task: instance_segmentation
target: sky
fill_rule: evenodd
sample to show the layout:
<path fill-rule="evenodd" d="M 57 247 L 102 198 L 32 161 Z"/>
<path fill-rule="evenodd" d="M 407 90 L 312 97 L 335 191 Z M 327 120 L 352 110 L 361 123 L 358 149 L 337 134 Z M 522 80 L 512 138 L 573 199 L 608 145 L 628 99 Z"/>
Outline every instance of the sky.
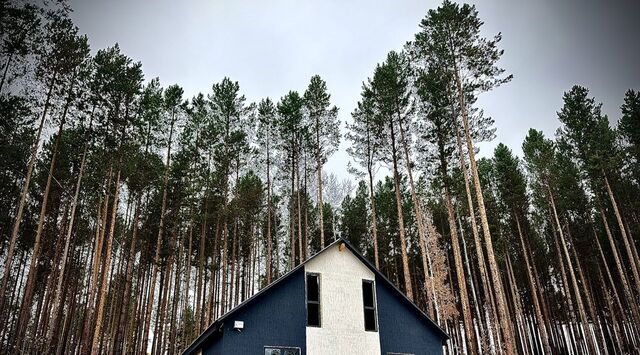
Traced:
<path fill-rule="evenodd" d="M 389 50 L 400 50 L 405 42 L 412 39 L 427 11 L 438 6 L 440 1 L 321 0 L 291 1 L 207 0 L 71 0 L 74 22 L 89 38 L 93 51 L 118 43 L 124 53 L 141 62 L 147 80 L 156 77 L 166 86 L 176 83 L 184 87 L 186 99 L 200 92 L 209 93 L 212 85 L 226 76 L 240 83 L 241 90 L 249 102 L 256 102 L 265 96 L 277 101 L 290 90 L 304 91 L 312 75 L 319 74 L 327 83 L 334 104 L 338 106 L 343 131 L 360 96 L 362 82 L 372 75 L 376 64 L 383 61 Z M 474 2 L 485 25 L 482 30 L 486 37 L 502 32 L 503 39 L 500 46 L 505 52 L 499 64 L 515 77 L 511 82 L 480 96 L 477 106 L 494 119 L 497 130 L 495 141 L 480 144 L 480 156 L 490 156 L 498 143 L 502 142 L 520 156 L 522 142 L 530 127 L 542 130 L 551 137 L 559 125 L 556 112 L 562 107 L 562 94 L 576 84 L 587 86 L 615 125 L 626 89 L 640 89 L 640 2 L 633 0 L 534 0 L 493 0 Z M 347 143 L 343 139 L 339 149 L 325 165 L 325 170 L 347 179 Z"/>

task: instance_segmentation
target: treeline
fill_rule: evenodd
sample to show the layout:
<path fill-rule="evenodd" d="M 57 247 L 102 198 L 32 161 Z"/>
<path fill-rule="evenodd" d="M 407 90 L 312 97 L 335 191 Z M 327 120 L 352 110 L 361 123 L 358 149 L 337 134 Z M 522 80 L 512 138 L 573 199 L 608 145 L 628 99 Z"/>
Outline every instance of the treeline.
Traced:
<path fill-rule="evenodd" d="M 321 76 L 312 77 L 306 89 L 247 103 L 238 83 L 226 77 L 206 92 L 187 99 L 180 85 L 163 86 L 157 78 L 145 80 L 140 63 L 122 53 L 117 44 L 92 54 L 87 40 L 69 18 L 70 9 L 64 2 L 32 4 L 3 0 L 1 9 L 0 164 L 0 256 L 2 275 L 0 298 L 0 353 L 179 353 L 215 319 L 291 269 L 340 235 L 348 239 L 453 337 L 445 348 L 450 353 L 631 353 L 638 348 L 640 269 L 635 237 L 640 233 L 640 93 L 628 91 L 618 127 L 614 130 L 587 89 L 576 86 L 567 92 L 557 117 L 562 124 L 553 140 L 532 129 L 523 144 L 523 161 L 501 144 L 490 158 L 476 159 L 477 143 L 494 139 L 493 121 L 474 104 L 478 95 L 512 79 L 498 65 L 500 36 L 484 39 L 475 7 L 446 2 L 426 15 L 415 38 L 399 53 L 391 52 L 362 86 L 362 97 L 342 138 L 337 109 Z M 323 173 L 323 165 L 344 138 L 353 161 L 350 169 L 361 181 L 354 190 L 349 182 Z"/>

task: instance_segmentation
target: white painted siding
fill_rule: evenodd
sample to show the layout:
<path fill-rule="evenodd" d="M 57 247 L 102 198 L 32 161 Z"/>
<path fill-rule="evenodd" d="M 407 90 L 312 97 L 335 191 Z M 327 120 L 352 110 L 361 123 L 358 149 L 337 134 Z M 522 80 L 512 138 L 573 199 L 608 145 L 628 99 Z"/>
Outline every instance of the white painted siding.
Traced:
<path fill-rule="evenodd" d="M 372 355 L 381 354 L 379 332 L 364 331 L 364 315 L 362 295 L 362 279 L 375 280 L 375 274 L 345 247 L 341 252 L 337 243 L 310 261 L 305 266 L 305 272 L 320 273 L 321 327 L 306 327 L 307 349 L 307 355 L 330 355 L 339 354 L 362 355 Z"/>

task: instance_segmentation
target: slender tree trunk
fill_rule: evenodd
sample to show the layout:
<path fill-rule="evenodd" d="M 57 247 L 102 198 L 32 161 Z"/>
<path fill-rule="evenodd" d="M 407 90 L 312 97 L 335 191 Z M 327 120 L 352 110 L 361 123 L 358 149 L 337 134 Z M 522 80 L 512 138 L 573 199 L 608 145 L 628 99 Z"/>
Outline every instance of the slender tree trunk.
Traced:
<path fill-rule="evenodd" d="M 410 274 L 406 240 L 405 233 L 404 219 L 402 207 L 402 202 L 400 186 L 400 178 L 398 170 L 398 160 L 394 126 L 393 121 L 391 121 L 390 124 L 392 149 L 393 171 L 395 192 L 399 229 L 400 244 L 404 278 L 405 292 L 410 301 L 414 299 L 411 279 Z"/>
<path fill-rule="evenodd" d="M 168 189 L 168 179 L 170 170 L 171 158 L 171 144 L 173 135 L 174 123 L 174 114 L 172 113 L 169 136 L 166 163 L 163 180 L 163 191 L 159 225 L 159 229 L 156 241 L 156 249 L 153 263 L 152 280 L 150 284 L 150 290 L 148 298 L 149 302 L 146 312 L 145 321 L 145 328 L 142 340 L 145 350 L 148 343 L 149 334 L 151 319 L 151 314 L 154 302 L 155 287 L 157 278 L 158 267 L 162 245 L 164 230 L 166 208 Z"/>
<path fill-rule="evenodd" d="M 53 319 L 57 319 L 60 311 L 61 304 L 62 282 L 65 276 L 66 266 L 74 224 L 75 216 L 82 180 L 83 179 L 87 153 L 89 145 L 89 137 L 87 133 L 85 136 L 85 141 L 75 191 L 71 206 L 71 213 L 67 230 L 64 249 L 59 277 L 55 293 L 55 297 L 52 314 Z M 55 329 L 50 329 L 49 333 L 47 337 L 47 341 L 50 345 L 48 347 L 50 351 L 53 350 L 51 347 Z M 95 105 L 93 106 L 88 132 L 92 130 L 93 113 L 95 110 Z"/>
<path fill-rule="evenodd" d="M 538 326 L 545 353 L 551 354 L 552 352 L 549 343 L 549 337 L 547 331 L 545 322 L 542 313 L 538 293 L 538 287 L 531 271 L 533 267 L 532 263 L 529 259 L 529 255 L 526 249 L 527 245 L 524 240 L 521 225 L 517 215 L 514 211 L 514 218 L 516 222 L 522 252 L 524 257 L 528 280 L 530 285 L 534 310 L 538 322 Z"/>
<path fill-rule="evenodd" d="M 586 315 L 582 298 L 577 282 L 570 256 L 568 251 L 561 224 L 556 210 L 555 203 L 551 189 L 548 186 L 549 200 L 550 198 L 554 218 L 560 238 L 560 242 L 568 267 L 572 285 L 574 290 L 574 295 L 578 306 L 578 310 L 588 351 L 591 353 L 595 353 L 596 349 L 590 330 L 590 324 Z"/>
<path fill-rule="evenodd" d="M 205 270 L 204 268 L 205 258 L 205 241 L 207 228 L 208 206 L 208 201 L 207 197 L 208 191 L 208 176 L 207 178 L 207 185 L 205 189 L 203 218 L 200 236 L 198 264 L 197 283 L 195 306 L 196 311 L 195 315 L 196 321 L 196 326 L 195 328 L 196 334 L 200 334 L 204 316 L 203 315 L 203 309 L 204 305 L 202 301 L 203 295 L 202 288 L 203 290 L 203 278 Z"/>
<path fill-rule="evenodd" d="M 271 284 L 272 280 L 273 264 L 273 247 L 271 230 L 272 216 L 272 207 L 271 184 L 271 172 L 270 149 L 269 142 L 270 138 L 268 136 L 266 145 L 267 155 L 267 212 L 267 246 L 266 267 L 266 271 L 267 285 Z"/>
<path fill-rule="evenodd" d="M 221 264 L 221 271 L 222 275 L 221 279 L 222 285 L 221 284 L 220 306 L 221 314 L 225 313 L 227 309 L 228 271 L 228 244 L 229 234 L 227 221 L 228 217 L 228 197 L 227 199 L 228 191 L 228 177 L 226 177 L 225 183 L 225 187 L 223 193 L 223 208 L 224 214 L 222 239 Z"/>
<path fill-rule="evenodd" d="M 400 118 L 398 124 L 400 135 L 401 144 L 403 149 L 405 163 L 408 176 L 409 179 L 410 191 L 415 212 L 418 229 L 419 239 L 419 246 L 424 249 L 426 249 L 425 241 L 426 239 L 426 229 L 432 230 L 431 226 L 425 227 L 424 215 L 415 190 L 415 185 L 412 172 L 412 162 L 410 156 L 408 144 L 402 124 Z M 424 281 L 426 285 L 429 281 L 429 277 L 425 258 L 423 258 L 423 265 Z M 426 222 L 430 224 L 430 220 L 428 218 Z M 425 255 L 428 251 L 423 250 Z"/>
<path fill-rule="evenodd" d="M 154 339 L 156 342 L 156 353 L 160 354 L 164 352 L 164 345 L 163 341 L 164 335 L 164 328 L 166 321 L 166 315 L 170 290 L 170 286 L 173 270 L 173 252 L 170 253 L 166 261 L 166 268 L 164 272 L 164 282 L 162 286 L 162 295 L 159 299 L 159 307 L 158 307 L 156 327 L 157 331 L 154 335 Z M 169 248 L 174 250 L 175 244 L 175 232 L 171 231 L 172 236 L 170 242 Z"/>
<path fill-rule="evenodd" d="M 635 282 L 636 290 L 640 290 L 640 273 L 638 265 L 638 261 L 632 250 L 630 245 L 633 241 L 630 242 L 627 234 L 626 229 L 624 224 L 614 195 L 606 175 L 603 170 L 603 175 L 606 189 L 613 208 L 620 231 L 625 249 L 627 253 L 630 266 Z"/>
<path fill-rule="evenodd" d="M 182 311 L 183 311 L 183 319 L 187 320 L 186 319 L 186 315 L 189 307 L 190 301 L 190 287 L 191 283 L 192 261 L 192 254 L 193 232 L 194 223 L 193 218 L 193 206 L 191 206 L 190 218 L 188 236 L 188 250 L 185 256 L 185 265 L 184 280 L 185 286 Z M 191 334 L 186 332 L 186 327 L 183 322 L 183 329 L 184 331 L 182 337 L 187 340 L 191 339 Z"/>
<path fill-rule="evenodd" d="M 322 172 L 323 166 L 321 154 L 321 150 L 319 132 L 319 126 L 318 117 L 316 117 L 316 162 L 317 182 L 317 189 L 319 212 L 320 240 L 320 249 L 323 249 L 325 245 L 324 224 L 323 201 L 323 197 Z"/>
<path fill-rule="evenodd" d="M 507 252 L 506 263 L 505 261 L 507 274 L 505 276 L 508 287 L 511 293 L 511 304 L 513 308 L 513 312 L 517 331 L 517 336 L 520 340 L 520 347 L 522 354 L 528 354 L 527 348 L 527 338 L 524 329 L 523 324 L 525 320 L 518 288 L 513 273 L 513 269 L 510 256 Z"/>
<path fill-rule="evenodd" d="M 298 247 L 299 251 L 298 258 L 299 264 L 302 264 L 303 260 L 303 247 L 302 224 L 302 219 L 301 196 L 301 190 L 299 164 L 299 160 L 296 166 L 297 174 L 297 179 L 296 183 L 297 187 L 297 218 L 298 240 Z"/>
<path fill-rule="evenodd" d="M 29 319 L 32 305 L 32 300 L 38 269 L 38 260 L 40 256 L 41 242 L 44 225 L 44 221 L 47 213 L 49 195 L 57 158 L 58 149 L 61 138 L 66 117 L 68 111 L 69 99 L 63 113 L 52 151 L 52 156 L 45 188 L 43 194 L 41 206 L 36 233 L 32 255 L 25 292 L 22 303 L 16 336 L 16 349 L 20 349 Z"/>
<path fill-rule="evenodd" d="M 109 267 L 111 264 L 113 239 L 114 239 L 116 219 L 119 200 L 122 157 L 121 156 L 118 171 L 116 177 L 115 190 L 113 202 L 110 230 L 108 234 L 103 271 L 102 280 L 99 295 L 97 312 L 96 323 L 93 339 L 92 350 L 91 349 L 92 354 L 97 354 L 99 351 L 99 342 L 101 338 L 103 318 L 104 314 L 104 307 L 107 295 L 106 290 L 108 285 L 109 275 Z"/>
<path fill-rule="evenodd" d="M 458 100 L 463 120 L 463 125 L 473 180 L 486 247 L 488 261 L 493 283 L 493 288 L 496 295 L 500 325 L 502 330 L 505 346 L 505 350 L 508 355 L 515 354 L 513 333 L 507 311 L 506 300 L 499 270 L 496 260 L 485 207 L 483 195 L 476 163 L 474 149 L 469 126 L 469 122 L 462 84 L 460 80 L 457 66 L 454 70 L 458 94 Z"/>
<path fill-rule="evenodd" d="M 174 289 L 172 297 L 172 302 L 170 324 L 170 330 L 168 333 L 168 348 L 169 354 L 173 354 L 175 352 L 176 338 L 177 322 L 178 324 L 179 314 L 178 306 L 180 299 L 180 292 L 181 284 L 180 286 L 181 278 L 180 279 L 182 263 L 183 246 L 182 237 L 180 237 L 178 243 L 178 251 L 175 258 L 176 260 L 176 267 L 174 283 Z"/>
<path fill-rule="evenodd" d="M 622 283 L 624 293 L 628 301 L 634 320 L 636 324 L 640 324 L 640 313 L 638 312 L 637 303 L 633 293 L 630 287 L 627 279 L 627 275 L 623 267 L 614 241 L 605 215 L 602 207 L 599 207 L 600 213 L 605 229 L 606 234 L 609 241 L 611 250 L 616 266 L 620 275 L 620 279 Z"/>
<path fill-rule="evenodd" d="M 571 248 L 572 254 L 576 264 L 576 268 L 578 272 L 578 280 L 582 283 L 584 291 L 587 308 L 589 310 L 589 314 L 593 322 L 595 335 L 594 336 L 597 343 L 597 334 L 601 333 L 599 319 L 594 307 L 592 294 L 591 290 L 590 285 L 583 271 L 582 265 L 578 256 L 574 241 L 569 228 L 567 227 L 567 236 L 569 241 L 573 247 Z M 606 339 L 602 338 L 602 344 L 606 346 Z M 587 329 L 591 335 L 590 327 L 588 325 Z M 567 226 L 568 226 L 568 220 L 567 222 Z"/>
<path fill-rule="evenodd" d="M 482 312 L 480 309 L 480 302 L 477 296 L 476 287 L 476 282 L 474 279 L 474 274 L 472 271 L 470 262 L 467 251 L 467 247 L 464 234 L 464 229 L 461 222 L 459 213 L 457 213 L 457 219 L 460 232 L 460 238 L 462 241 L 463 252 L 465 267 L 470 279 L 471 293 L 474 305 L 475 311 L 477 315 L 478 319 L 477 323 L 479 328 L 479 348 L 482 349 L 484 348 L 489 349 L 487 342 L 483 341 L 482 338 L 486 333 L 486 331 L 484 328 L 482 318 Z"/>
<path fill-rule="evenodd" d="M 488 315 L 486 320 L 487 324 L 487 330 L 491 333 L 488 335 L 492 336 L 491 327 L 491 323 L 498 317 L 495 313 L 496 308 L 493 304 L 493 294 L 489 289 L 490 281 L 484 255 L 476 219 L 472 194 L 470 186 L 469 175 L 465 161 L 462 141 L 458 127 L 457 118 L 454 116 L 455 123 L 455 131 L 458 160 L 464 181 L 466 195 L 470 222 L 472 228 L 472 232 L 480 276 L 482 290 L 486 300 L 484 307 L 488 309 Z"/>
<path fill-rule="evenodd" d="M 113 166 L 110 166 L 108 176 L 106 180 L 103 197 L 104 203 L 100 202 L 98 206 L 98 220 L 96 226 L 96 241 L 93 252 L 92 271 L 89 280 L 89 291 L 87 295 L 87 299 L 85 309 L 83 332 L 80 352 L 84 354 L 90 352 L 93 334 L 92 329 L 93 327 L 94 313 L 93 309 L 95 304 L 96 290 L 98 283 L 98 277 L 101 266 L 103 242 L 107 223 L 109 196 L 108 191 L 110 191 L 113 174 Z"/>
<path fill-rule="evenodd" d="M 619 312 L 624 313 L 626 309 L 623 307 L 618 294 L 616 282 L 614 281 L 605 257 L 598 237 L 594 229 L 594 240 L 596 241 L 596 245 L 601 259 L 607 275 L 607 279 L 611 288 L 613 294 L 614 300 Z M 612 314 L 614 311 L 612 308 L 611 310 Z"/>
<path fill-rule="evenodd" d="M 133 274 L 133 270 L 135 262 L 135 258 L 137 247 L 138 228 L 141 208 L 141 193 L 137 198 L 136 205 L 132 225 L 132 234 L 131 239 L 126 273 L 124 282 L 123 301 L 120 312 L 120 318 L 114 344 L 114 351 L 117 355 L 123 352 L 124 335 L 125 333 L 127 324 L 129 323 L 127 315 L 129 312 L 129 306 L 130 292 Z"/>
<path fill-rule="evenodd" d="M 45 254 L 44 258 L 50 257 L 52 267 L 50 269 L 46 279 L 47 279 L 46 285 L 43 291 L 44 305 L 43 309 L 51 309 L 53 300 L 55 296 L 53 293 L 54 289 L 53 285 L 59 280 L 62 280 L 57 269 L 52 266 L 64 263 L 63 255 L 64 243 L 62 242 L 64 238 L 69 214 L 69 204 L 65 203 L 64 211 L 62 212 L 60 220 L 62 221 L 58 232 L 58 235 L 54 242 L 54 252 L 52 256 Z M 49 312 L 39 312 L 35 318 L 35 328 L 32 334 L 34 338 L 44 339 L 44 342 L 37 344 L 36 351 L 44 351 L 47 347 L 46 337 L 50 326 L 50 321 L 55 321 Z M 58 219 L 56 216 L 54 220 Z"/>
<path fill-rule="evenodd" d="M 11 51 L 11 52 L 8 57 L 4 66 L 1 82 L 0 80 L 0 95 L 2 92 L 2 90 L 4 86 L 8 72 L 9 67 L 14 55 L 14 51 Z"/>
<path fill-rule="evenodd" d="M 376 269 L 380 269 L 379 257 L 378 246 L 377 214 L 376 210 L 375 193 L 374 189 L 372 168 L 369 165 L 368 169 L 369 183 L 370 193 L 371 215 L 371 221 L 373 242 L 374 252 L 374 260 Z"/>
<path fill-rule="evenodd" d="M 459 295 L 461 306 L 465 330 L 465 338 L 470 354 L 477 354 L 478 352 L 477 344 L 475 334 L 475 329 L 473 325 L 471 311 L 469 302 L 466 282 L 458 238 L 458 233 L 456 225 L 453 207 L 450 194 L 447 186 L 445 184 L 444 191 L 445 203 L 447 211 L 449 228 L 450 228 L 452 250 L 453 248 L 454 261 L 456 272 L 456 276 L 458 281 Z"/>
<path fill-rule="evenodd" d="M 11 268 L 13 260 L 14 252 L 25 206 L 31 179 L 38 153 L 42 131 L 48 110 L 50 106 L 50 101 L 55 84 L 55 80 L 57 77 L 57 72 L 55 72 L 52 77 L 45 101 L 42 114 L 40 118 L 35 140 L 31 148 L 30 155 L 30 159 L 24 183 L 21 192 L 17 210 L 15 217 L 4 267 L 4 273 L 2 283 L 0 290 L 0 310 L 4 310 L 4 302 L 7 284 L 10 277 Z"/>
<path fill-rule="evenodd" d="M 293 150 L 295 148 L 295 144 L 291 155 L 291 196 L 289 204 L 289 214 L 290 236 L 290 269 L 293 269 L 295 265 L 295 234 L 294 213 L 293 202 L 295 190 L 295 154 Z"/>

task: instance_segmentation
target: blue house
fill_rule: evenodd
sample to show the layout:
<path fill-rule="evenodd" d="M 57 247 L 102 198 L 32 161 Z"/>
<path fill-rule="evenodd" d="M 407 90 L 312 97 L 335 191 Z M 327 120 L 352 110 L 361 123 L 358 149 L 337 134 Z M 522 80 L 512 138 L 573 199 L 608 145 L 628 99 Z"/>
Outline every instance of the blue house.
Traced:
<path fill-rule="evenodd" d="M 448 338 L 447 334 L 430 319 L 345 240 L 339 239 L 282 277 L 215 321 L 185 350 L 184 354 L 223 355 L 376 355 L 430 355 L 443 354 L 442 345 Z"/>

